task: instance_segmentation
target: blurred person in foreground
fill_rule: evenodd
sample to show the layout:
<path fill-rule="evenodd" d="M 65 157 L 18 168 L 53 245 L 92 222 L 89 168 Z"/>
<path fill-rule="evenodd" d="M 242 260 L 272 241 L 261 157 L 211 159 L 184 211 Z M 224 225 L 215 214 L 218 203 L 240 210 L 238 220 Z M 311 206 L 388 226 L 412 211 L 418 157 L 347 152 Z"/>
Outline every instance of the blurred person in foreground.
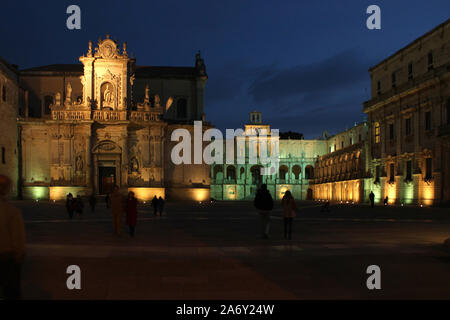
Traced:
<path fill-rule="evenodd" d="M 21 271 L 24 260 L 25 252 L 25 229 L 21 211 L 13 206 L 6 200 L 12 184 L 10 179 L 4 175 L 0 175 L 0 292 L 6 300 L 16 300 L 21 299 Z"/>

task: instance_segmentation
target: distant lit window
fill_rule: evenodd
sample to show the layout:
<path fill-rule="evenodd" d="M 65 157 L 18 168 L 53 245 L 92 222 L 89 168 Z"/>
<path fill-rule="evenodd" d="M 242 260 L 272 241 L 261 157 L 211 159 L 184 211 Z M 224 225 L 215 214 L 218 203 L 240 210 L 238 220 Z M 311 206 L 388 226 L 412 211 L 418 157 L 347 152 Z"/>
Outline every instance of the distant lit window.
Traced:
<path fill-rule="evenodd" d="M 425 179 L 429 179 L 428 180 L 432 179 L 432 158 L 426 158 L 425 161 L 426 166 L 425 171 Z"/>
<path fill-rule="evenodd" d="M 428 70 L 430 70 L 434 68 L 433 53 L 430 51 L 428 54 Z"/>
<path fill-rule="evenodd" d="M 425 114 L 425 130 L 431 130 L 431 111 L 427 111 Z"/>
<path fill-rule="evenodd" d="M 374 128 L 375 130 L 374 134 L 375 132 L 375 143 L 380 143 L 381 139 L 380 134 L 380 124 L 377 122 L 376 121 Z"/>
<path fill-rule="evenodd" d="M 405 118 L 405 133 L 408 137 L 409 134 L 410 136 L 412 132 L 411 123 L 411 118 L 407 118 L 406 120 Z"/>
<path fill-rule="evenodd" d="M 408 64 L 408 80 L 412 80 L 413 78 L 413 66 L 412 62 Z"/>

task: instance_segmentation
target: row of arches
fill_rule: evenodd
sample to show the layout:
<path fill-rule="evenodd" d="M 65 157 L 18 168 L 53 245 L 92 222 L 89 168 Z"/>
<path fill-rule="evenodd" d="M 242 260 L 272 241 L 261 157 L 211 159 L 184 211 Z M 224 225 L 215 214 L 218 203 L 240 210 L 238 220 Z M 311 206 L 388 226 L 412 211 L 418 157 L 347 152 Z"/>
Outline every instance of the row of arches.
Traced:
<path fill-rule="evenodd" d="M 240 167 L 238 171 L 235 165 L 227 165 L 224 173 L 224 165 L 216 165 L 213 169 L 213 179 L 220 180 L 224 179 L 227 180 L 234 180 L 238 179 L 243 180 L 246 178 L 245 171 L 245 167 Z M 277 174 L 277 178 L 281 180 L 289 180 L 289 176 L 294 180 L 301 180 L 302 170 L 300 165 L 296 165 L 292 166 L 290 171 L 288 165 L 281 165 L 278 170 Z M 252 179 L 252 184 L 258 184 L 261 180 L 261 165 L 253 165 L 250 169 L 250 175 Z M 314 167 L 311 165 L 307 165 L 304 170 L 304 179 L 314 179 Z"/>

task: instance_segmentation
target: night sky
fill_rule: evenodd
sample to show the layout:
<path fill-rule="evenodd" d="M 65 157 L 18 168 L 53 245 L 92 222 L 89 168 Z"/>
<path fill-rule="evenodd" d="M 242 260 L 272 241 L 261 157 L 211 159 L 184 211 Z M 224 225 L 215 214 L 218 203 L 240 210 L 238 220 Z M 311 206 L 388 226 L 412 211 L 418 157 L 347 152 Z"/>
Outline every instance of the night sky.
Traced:
<path fill-rule="evenodd" d="M 36 1 L 2 1 L 0 12 L 0 56 L 22 69 L 42 65 L 61 63 L 79 63 L 78 57 L 86 53 L 89 39 L 96 43 L 98 38 L 110 34 L 112 38 L 128 44 L 128 52 L 134 54 L 138 65 L 173 66 L 194 66 L 196 52 L 200 49 L 205 61 L 209 78 L 206 89 L 205 111 L 207 119 L 220 129 L 241 127 L 248 119 L 248 113 L 256 108 L 263 112 L 263 120 L 282 131 L 290 130 L 304 133 L 306 138 L 316 138 L 325 130 L 332 134 L 351 126 L 357 121 L 363 120 L 362 103 L 370 98 L 369 68 L 449 18 L 450 14 L 450 0 L 410 1 L 261 1 L 218 1 L 214 0 L 200 1 L 150 1 Z M 82 14 L 82 30 L 67 30 L 66 25 L 66 8 L 72 4 L 80 5 Z M 366 25 L 366 9 L 371 3 L 381 7 L 382 30 L 367 30 Z"/>

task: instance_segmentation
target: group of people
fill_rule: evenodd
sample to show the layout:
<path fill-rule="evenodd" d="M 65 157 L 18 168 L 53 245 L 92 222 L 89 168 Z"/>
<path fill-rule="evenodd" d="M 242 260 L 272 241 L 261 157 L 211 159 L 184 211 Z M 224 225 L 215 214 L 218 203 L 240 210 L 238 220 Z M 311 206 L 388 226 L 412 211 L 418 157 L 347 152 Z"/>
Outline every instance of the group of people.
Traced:
<path fill-rule="evenodd" d="M 266 184 L 262 184 L 260 189 L 258 190 L 254 200 L 254 205 L 259 212 L 261 219 L 262 231 L 262 235 L 263 239 L 269 239 L 270 221 L 270 213 L 273 208 L 274 204 L 273 199 L 268 189 Z M 293 220 L 296 216 L 297 204 L 290 191 L 289 190 L 285 192 L 281 202 L 283 208 L 284 230 L 284 238 L 291 240 L 292 238 L 292 230 Z"/>
<path fill-rule="evenodd" d="M 66 207 L 69 217 L 69 219 L 72 219 L 75 212 L 79 214 L 81 218 L 83 212 L 84 204 L 82 199 L 80 195 L 78 195 L 75 199 L 72 194 L 73 193 L 69 193 L 66 198 Z"/>
<path fill-rule="evenodd" d="M 108 193 L 105 198 L 106 205 L 108 209 L 111 209 L 113 223 L 114 233 L 120 236 L 122 231 L 122 215 L 124 211 L 126 214 L 126 222 L 129 228 L 129 235 L 134 238 L 137 221 L 137 207 L 138 201 L 135 197 L 134 192 L 130 191 L 126 200 L 124 201 L 123 197 L 119 190 L 119 186 L 115 186 L 112 193 Z M 66 201 L 66 208 L 71 220 L 75 211 L 81 215 L 82 215 L 84 206 L 83 201 L 79 194 L 75 199 L 71 193 L 68 193 Z M 151 203 L 153 210 L 155 216 L 163 214 L 165 201 L 161 196 L 159 198 L 155 195 Z M 96 202 L 96 198 L 93 193 L 89 198 L 89 204 L 92 212 L 95 212 Z"/>

